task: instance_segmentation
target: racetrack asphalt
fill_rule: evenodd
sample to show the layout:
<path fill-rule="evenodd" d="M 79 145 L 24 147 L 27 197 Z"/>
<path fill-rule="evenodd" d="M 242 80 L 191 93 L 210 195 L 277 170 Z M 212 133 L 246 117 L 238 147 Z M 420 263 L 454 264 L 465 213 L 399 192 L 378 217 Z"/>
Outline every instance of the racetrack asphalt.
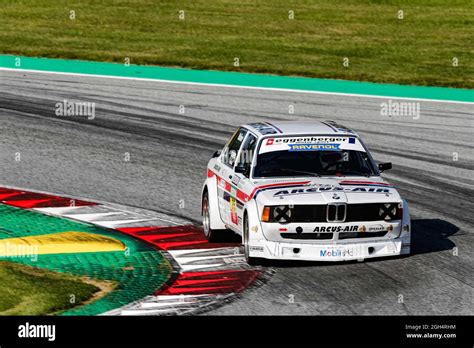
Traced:
<path fill-rule="evenodd" d="M 420 101 L 420 118 L 381 116 L 381 103 L 389 100 L 365 97 L 285 92 L 168 83 L 164 82 L 61 75 L 15 71 L 0 71 L 0 184 L 21 187 L 144 208 L 200 223 L 200 193 L 208 160 L 215 150 L 221 148 L 238 125 L 250 122 L 297 119 L 302 120 L 334 120 L 357 130 L 377 160 L 393 162 L 394 169 L 383 174 L 409 202 L 412 216 L 412 255 L 408 257 L 344 263 L 278 262 L 270 265 L 276 272 L 265 285 L 245 292 L 239 300 L 214 310 L 208 314 L 253 315 L 259 314 L 352 315 L 359 314 L 474 315 L 474 217 L 474 153 L 473 149 L 474 105 Z M 80 116 L 55 116 L 55 104 L 64 100 L 76 102 L 95 102 L 96 118 L 91 120 Z M 289 105 L 294 105 L 294 114 L 289 114 Z"/>

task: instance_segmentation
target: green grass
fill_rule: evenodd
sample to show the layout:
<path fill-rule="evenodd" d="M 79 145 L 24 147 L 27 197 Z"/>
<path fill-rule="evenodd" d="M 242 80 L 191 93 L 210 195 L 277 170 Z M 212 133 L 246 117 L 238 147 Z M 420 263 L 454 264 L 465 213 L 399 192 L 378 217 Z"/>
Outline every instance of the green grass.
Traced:
<path fill-rule="evenodd" d="M 121 0 L 83 1 L 45 0 L 0 0 L 0 52 L 10 54 L 121 62 L 128 56 L 133 64 L 144 64 L 265 73 L 408 84 L 474 88 L 474 4 L 473 0 L 452 0 L 348 1 L 232 0 L 161 1 L 143 0 L 127 1 Z M 179 10 L 185 10 L 186 20 L 178 20 Z M 452 57 L 458 57 L 459 67 L 452 67 Z M 398 10 L 404 10 L 404 20 L 397 19 Z M 288 10 L 294 10 L 295 20 L 288 19 Z M 241 67 L 234 67 L 234 57 L 240 58 Z M 342 60 L 349 57 L 350 67 L 343 67 Z M 75 10 L 76 20 L 70 20 L 68 13 Z"/>
<path fill-rule="evenodd" d="M 101 289 L 93 285 L 85 283 L 79 279 L 74 277 L 19 264 L 4 261 L 0 261 L 0 315 L 41 315 L 52 314 L 75 306 L 89 299 Z M 75 295 L 75 304 L 70 303 L 71 295 Z"/>

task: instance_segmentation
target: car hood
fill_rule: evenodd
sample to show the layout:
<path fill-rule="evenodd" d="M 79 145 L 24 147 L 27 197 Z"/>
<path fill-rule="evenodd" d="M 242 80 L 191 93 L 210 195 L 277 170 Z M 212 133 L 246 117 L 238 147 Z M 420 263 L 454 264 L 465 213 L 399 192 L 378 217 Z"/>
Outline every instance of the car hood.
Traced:
<path fill-rule="evenodd" d="M 395 187 L 379 177 L 373 178 L 362 177 L 326 178 L 311 178 L 300 178 L 281 180 L 263 180 L 254 183 L 258 186 L 255 194 L 255 198 L 258 203 L 266 205 L 291 204 L 326 204 L 330 202 L 351 203 L 371 203 L 400 202 L 401 198 Z"/>

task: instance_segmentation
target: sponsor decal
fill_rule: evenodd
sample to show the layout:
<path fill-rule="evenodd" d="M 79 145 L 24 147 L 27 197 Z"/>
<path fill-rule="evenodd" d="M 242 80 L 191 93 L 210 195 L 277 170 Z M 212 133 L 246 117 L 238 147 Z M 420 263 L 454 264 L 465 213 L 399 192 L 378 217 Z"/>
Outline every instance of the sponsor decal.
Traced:
<path fill-rule="evenodd" d="M 237 185 L 238 185 L 241 179 L 239 176 L 235 175 L 234 176 L 232 179 L 232 184 Z"/>
<path fill-rule="evenodd" d="M 327 144 L 289 144 L 289 151 L 293 152 L 294 151 L 340 151 L 340 147 L 339 149 L 340 144 L 329 143 Z"/>
<path fill-rule="evenodd" d="M 380 225 L 371 225 L 373 226 L 368 226 L 366 230 L 369 232 L 381 232 L 386 230 L 386 228 L 384 226 Z"/>
<path fill-rule="evenodd" d="M 238 222 L 237 205 L 236 199 L 232 197 L 230 197 L 230 203 L 231 219 L 232 223 L 236 224 L 237 226 Z"/>
<path fill-rule="evenodd" d="M 216 174 L 218 190 L 219 195 L 222 195 L 228 201 L 229 201 L 228 196 L 229 198 L 231 193 L 237 201 L 238 204 L 243 204 L 244 201 L 248 201 L 251 197 L 248 196 L 245 192 L 240 190 L 236 187 L 232 186 L 234 184 L 233 183 L 225 181 L 226 180 Z M 239 183 L 240 185 L 240 180 Z"/>
<path fill-rule="evenodd" d="M 323 232 L 328 232 L 332 233 L 337 232 L 357 232 L 360 226 L 356 225 L 350 225 L 348 226 L 316 226 L 313 231 L 318 233 Z"/>
<path fill-rule="evenodd" d="M 218 187 L 222 188 L 223 190 L 224 188 L 224 193 L 227 187 L 226 182 L 224 180 L 220 179 L 218 179 Z"/>
<path fill-rule="evenodd" d="M 333 136 L 335 137 L 327 136 L 292 136 L 290 137 L 272 137 L 263 141 L 259 152 L 260 154 L 273 151 L 286 151 L 284 150 L 293 151 L 333 151 L 352 150 L 365 152 L 364 148 L 358 139 L 354 137 L 343 136 Z M 327 146 L 321 146 L 323 145 L 329 145 Z"/>
<path fill-rule="evenodd" d="M 292 195 L 299 194 L 317 193 L 324 192 L 341 191 L 348 192 L 354 192 L 377 193 L 390 193 L 390 188 L 372 187 L 359 187 L 361 186 L 353 187 L 348 187 L 334 186 L 330 185 L 328 186 L 322 186 L 306 188 L 287 189 L 278 191 L 274 195 L 275 197 L 280 196 Z"/>
<path fill-rule="evenodd" d="M 320 256 L 323 257 L 338 257 L 353 256 L 353 249 L 339 249 L 335 250 L 329 249 L 324 249 L 320 250 Z"/>
<path fill-rule="evenodd" d="M 295 144 L 303 144 L 326 143 L 341 143 L 346 141 L 349 139 L 346 137 L 324 137 L 311 136 L 307 137 L 300 137 L 278 138 L 268 138 L 266 145 L 277 145 L 294 143 Z"/>
<path fill-rule="evenodd" d="M 384 182 L 375 182 L 356 180 L 345 180 L 338 183 L 341 185 L 349 185 L 368 186 L 378 186 L 389 187 L 393 187 L 392 185 Z"/>
<path fill-rule="evenodd" d="M 300 182 L 296 182 L 280 183 L 269 184 L 260 186 L 255 188 L 250 195 L 246 200 L 254 198 L 256 198 L 258 194 L 259 193 L 263 191 L 268 190 L 274 189 L 279 187 L 281 188 L 298 187 L 302 185 L 306 185 L 310 183 L 310 181 L 304 181 Z"/>
<path fill-rule="evenodd" d="M 264 248 L 259 246 L 250 246 L 250 251 L 259 252 L 263 252 L 264 250 Z"/>

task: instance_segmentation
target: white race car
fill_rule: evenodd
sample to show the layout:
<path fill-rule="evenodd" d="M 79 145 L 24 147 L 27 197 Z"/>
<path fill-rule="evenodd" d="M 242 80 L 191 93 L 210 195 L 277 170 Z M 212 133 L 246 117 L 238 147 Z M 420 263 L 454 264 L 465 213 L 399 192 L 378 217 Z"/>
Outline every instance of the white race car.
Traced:
<path fill-rule="evenodd" d="M 383 180 L 379 173 L 392 167 L 391 163 L 375 163 L 363 142 L 355 132 L 332 121 L 320 122 L 267 122 L 248 124 L 237 129 L 222 151 L 217 151 L 208 163 L 207 176 L 202 192 L 202 210 L 204 231 L 209 241 L 215 241 L 224 230 L 231 230 L 241 235 L 248 264 L 257 264 L 260 258 L 273 259 L 335 261 L 346 260 L 363 260 L 367 258 L 410 254 L 410 217 L 407 203 L 392 185 Z"/>

